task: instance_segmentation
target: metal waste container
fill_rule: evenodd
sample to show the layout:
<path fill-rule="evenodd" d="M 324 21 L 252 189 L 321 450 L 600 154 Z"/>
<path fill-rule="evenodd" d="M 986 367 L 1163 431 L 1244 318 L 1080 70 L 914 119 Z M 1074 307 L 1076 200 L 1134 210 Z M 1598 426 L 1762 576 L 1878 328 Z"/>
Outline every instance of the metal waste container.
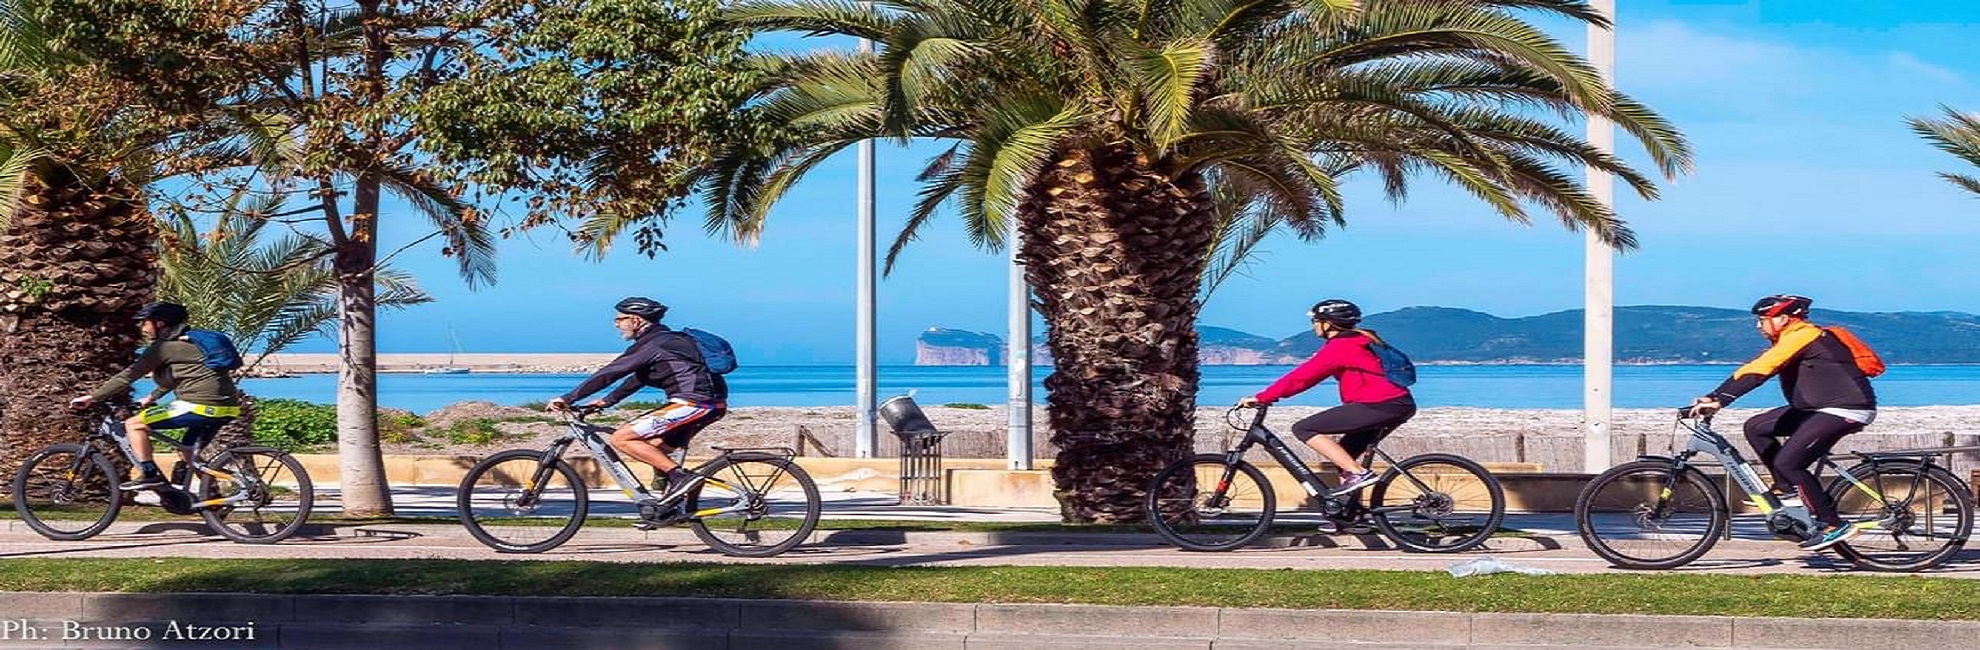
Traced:
<path fill-rule="evenodd" d="M 944 434 L 933 425 L 910 396 L 903 395 L 889 399 L 879 405 L 878 412 L 900 441 L 899 501 L 901 505 L 939 505 L 944 503 L 941 444 Z"/>

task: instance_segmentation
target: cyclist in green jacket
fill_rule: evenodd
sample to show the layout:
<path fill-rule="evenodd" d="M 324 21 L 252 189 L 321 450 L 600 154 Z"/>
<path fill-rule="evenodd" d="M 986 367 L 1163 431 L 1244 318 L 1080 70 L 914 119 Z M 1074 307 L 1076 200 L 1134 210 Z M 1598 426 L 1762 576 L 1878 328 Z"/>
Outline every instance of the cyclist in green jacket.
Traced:
<path fill-rule="evenodd" d="M 125 490 L 144 490 L 166 485 L 169 481 L 153 460 L 151 431 L 163 429 L 186 429 L 182 443 L 193 447 L 211 439 L 223 426 L 240 415 L 240 394 L 230 373 L 206 366 L 204 353 L 196 344 L 184 339 L 187 330 L 188 310 L 182 305 L 160 302 L 145 306 L 136 314 L 142 334 L 151 342 L 132 365 L 106 381 L 89 394 L 70 401 L 71 407 L 79 410 L 130 389 L 136 379 L 149 375 L 157 387 L 138 403 L 141 412 L 125 421 L 127 435 L 142 476 L 119 487 Z M 176 399 L 165 405 L 156 404 L 165 395 L 176 392 Z M 182 461 L 191 462 L 186 451 L 181 451 Z"/>

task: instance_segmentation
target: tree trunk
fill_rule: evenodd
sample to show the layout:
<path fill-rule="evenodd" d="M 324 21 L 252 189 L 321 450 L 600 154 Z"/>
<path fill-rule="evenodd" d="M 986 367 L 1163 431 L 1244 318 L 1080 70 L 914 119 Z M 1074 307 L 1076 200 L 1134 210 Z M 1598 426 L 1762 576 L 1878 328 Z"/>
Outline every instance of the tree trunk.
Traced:
<path fill-rule="evenodd" d="M 0 477 L 10 477 L 18 460 L 50 443 L 79 440 L 93 422 L 66 409 L 67 401 L 85 393 L 135 359 L 133 352 L 143 344 L 132 316 L 153 296 L 157 279 L 154 223 L 132 187 L 90 188 L 60 169 L 29 179 L 22 208 L 10 216 L 0 236 L 0 401 Z"/>
<path fill-rule="evenodd" d="M 376 219 L 380 195 L 380 183 L 375 175 L 360 175 L 355 187 L 350 236 L 337 250 L 335 265 L 339 282 L 341 372 L 339 377 L 337 409 L 341 496 L 344 514 L 351 516 L 376 517 L 394 514 L 378 437 L 375 266 L 376 256 Z"/>
<path fill-rule="evenodd" d="M 253 429 L 258 410 L 254 396 L 242 392 L 238 395 L 241 403 L 241 415 L 223 427 L 207 445 L 203 454 L 203 458 L 211 458 L 228 449 L 253 444 Z"/>
<path fill-rule="evenodd" d="M 1146 484 L 1164 464 L 1188 454 L 1193 440 L 1195 399 L 1199 383 L 1197 322 L 1199 279 L 1208 262 L 1213 217 L 1201 176 L 1176 174 L 1120 145 L 1067 151 L 1044 172 L 1019 210 L 1022 261 L 1045 322 L 1055 371 L 1045 379 L 1053 443 L 1060 448 L 1053 474 L 1069 521 L 1099 523 L 1139 520 Z"/>

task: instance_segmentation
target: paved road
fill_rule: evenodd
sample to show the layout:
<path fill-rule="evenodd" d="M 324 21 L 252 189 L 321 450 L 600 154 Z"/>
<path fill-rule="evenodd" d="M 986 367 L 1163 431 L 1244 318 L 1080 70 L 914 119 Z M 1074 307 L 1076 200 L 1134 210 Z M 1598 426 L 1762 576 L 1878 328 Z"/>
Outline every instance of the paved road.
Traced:
<path fill-rule="evenodd" d="M 1530 535 L 1495 539 L 1486 548 L 1458 555 L 1407 554 L 1390 548 L 1378 535 L 1296 536 L 1279 539 L 1277 544 L 1225 553 L 1190 553 L 1164 546 L 1152 534 L 972 533 L 872 531 L 822 531 L 809 544 L 773 559 L 733 559 L 711 552 L 683 527 L 644 532 L 624 528 L 590 527 L 559 549 L 535 555 L 498 554 L 477 543 L 459 526 L 439 524 L 386 524 L 313 527 L 309 535 L 274 545 L 238 545 L 208 534 L 200 522 L 121 522 L 104 535 L 82 542 L 48 542 L 11 519 L 0 526 L 0 557 L 429 558 L 659 562 L 704 561 L 853 564 L 891 566 L 1049 565 L 1054 566 L 1171 566 L 1237 568 L 1445 570 L 1452 564 L 1487 555 L 1521 565 L 1565 573 L 1618 571 L 1584 549 L 1565 514 L 1509 514 L 1505 526 Z M 1806 554 L 1787 542 L 1771 540 L 1750 521 L 1735 526 L 1735 540 L 1722 541 L 1711 554 L 1680 571 L 1747 574 L 1776 573 L 1825 574 L 1851 572 L 1849 565 L 1831 554 Z M 827 518 L 1028 522 L 1053 522 L 1057 513 L 1045 510 L 893 506 L 869 495 L 828 495 Z M 395 494 L 400 514 L 411 516 L 452 516 L 451 490 L 412 488 Z M 1980 577 L 1980 551 L 1969 551 L 1929 575 L 1962 578 Z M 630 504 L 606 499 L 592 510 L 597 515 L 630 515 Z M 321 511 L 335 512 L 334 493 Z"/>

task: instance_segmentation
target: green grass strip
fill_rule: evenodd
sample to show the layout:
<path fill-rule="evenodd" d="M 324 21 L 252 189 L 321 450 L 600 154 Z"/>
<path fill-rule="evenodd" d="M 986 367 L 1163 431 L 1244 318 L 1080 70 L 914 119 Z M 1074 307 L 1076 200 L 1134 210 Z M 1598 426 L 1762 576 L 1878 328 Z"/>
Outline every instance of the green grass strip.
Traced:
<path fill-rule="evenodd" d="M 653 564 L 549 561 L 381 560 L 17 559 L 0 560 L 0 591 L 246 592 L 280 594 L 463 594 L 526 596 L 677 596 L 841 600 L 1201 606 L 1342 609 L 1828 617 L 1906 619 L 1980 620 L 1980 581 L 1909 576 L 1744 576 L 1666 573 L 1533 576 L 1502 574 L 1457 579 L 1439 572 L 1136 568 L 1000 567 L 895 567 L 690 563 Z"/>

